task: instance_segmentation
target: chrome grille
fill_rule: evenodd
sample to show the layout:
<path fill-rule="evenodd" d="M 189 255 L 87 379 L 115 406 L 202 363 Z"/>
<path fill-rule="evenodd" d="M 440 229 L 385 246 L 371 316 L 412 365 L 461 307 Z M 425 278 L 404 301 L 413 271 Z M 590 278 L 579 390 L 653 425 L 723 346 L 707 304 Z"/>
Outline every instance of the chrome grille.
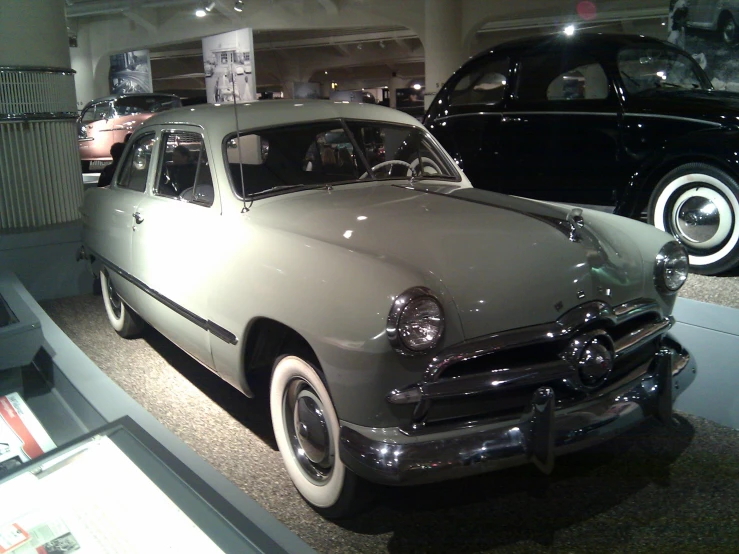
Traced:
<path fill-rule="evenodd" d="M 648 370 L 651 360 L 657 351 L 662 337 L 672 325 L 673 319 L 663 315 L 657 304 L 647 300 L 640 300 L 612 308 L 601 302 L 588 303 L 572 310 L 553 323 L 505 332 L 460 344 L 441 352 L 430 364 L 422 381 L 404 389 L 394 391 L 388 395 L 388 401 L 395 404 L 415 404 L 415 410 L 410 429 L 431 425 L 480 419 L 494 419 L 520 413 L 529 406 L 532 393 L 541 386 L 548 386 L 555 390 L 558 408 L 601 394 L 626 379 L 632 379 Z M 606 359 L 593 362 L 589 345 L 599 341 L 597 349 L 606 352 Z M 591 378 L 594 367 L 597 378 Z M 600 377 L 602 363 L 604 368 Z"/>

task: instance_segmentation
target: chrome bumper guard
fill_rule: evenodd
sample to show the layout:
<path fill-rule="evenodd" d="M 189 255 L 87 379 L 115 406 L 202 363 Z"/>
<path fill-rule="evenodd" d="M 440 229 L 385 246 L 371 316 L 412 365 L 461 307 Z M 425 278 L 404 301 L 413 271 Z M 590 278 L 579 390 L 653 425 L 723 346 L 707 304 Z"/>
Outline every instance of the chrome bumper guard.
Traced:
<path fill-rule="evenodd" d="M 370 481 L 394 485 L 409 485 L 441 481 L 532 463 L 546 473 L 553 471 L 555 456 L 582 449 L 615 436 L 653 416 L 665 423 L 671 422 L 674 399 L 695 379 L 696 368 L 691 356 L 673 340 L 667 340 L 652 362 L 647 373 L 615 390 L 577 405 L 557 410 L 554 390 L 542 385 L 532 396 L 529 408 L 520 419 L 476 425 L 460 430 L 410 436 L 397 429 L 370 429 L 342 422 L 340 437 L 340 458 L 351 470 Z"/>

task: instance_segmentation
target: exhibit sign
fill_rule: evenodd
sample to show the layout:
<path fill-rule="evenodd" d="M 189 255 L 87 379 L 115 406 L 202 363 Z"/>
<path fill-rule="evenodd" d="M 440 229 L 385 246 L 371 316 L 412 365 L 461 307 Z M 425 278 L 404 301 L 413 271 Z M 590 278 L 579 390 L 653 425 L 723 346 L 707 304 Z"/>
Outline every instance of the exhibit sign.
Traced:
<path fill-rule="evenodd" d="M 256 99 L 256 88 L 253 53 L 253 36 L 251 27 L 202 38 L 206 94 L 208 103 L 241 103 Z"/>
<path fill-rule="evenodd" d="M 110 56 L 110 88 L 111 94 L 132 93 L 149 93 L 153 92 L 153 87 L 149 51 L 147 50 L 138 50 L 129 52 L 121 53 Z"/>

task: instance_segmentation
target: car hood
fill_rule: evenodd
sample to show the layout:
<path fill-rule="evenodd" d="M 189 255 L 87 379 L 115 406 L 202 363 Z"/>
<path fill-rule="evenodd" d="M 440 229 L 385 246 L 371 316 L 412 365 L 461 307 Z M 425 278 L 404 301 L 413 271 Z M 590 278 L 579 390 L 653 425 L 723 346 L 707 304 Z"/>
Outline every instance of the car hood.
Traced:
<path fill-rule="evenodd" d="M 644 269 L 639 247 L 627 234 L 603 222 L 602 214 L 590 221 L 586 211 L 579 241 L 574 242 L 569 239 L 570 227 L 566 220 L 570 208 L 511 197 L 478 189 L 429 185 L 423 190 L 391 185 L 349 185 L 329 190 L 286 194 L 265 203 L 257 202 L 250 213 L 256 223 L 326 243 L 406 268 L 427 286 L 452 297 L 458 311 L 465 337 L 472 338 L 508 329 L 554 321 L 569 309 L 584 302 L 598 299 L 614 305 L 645 296 Z"/>
<path fill-rule="evenodd" d="M 739 116 L 739 93 L 715 90 L 705 91 L 683 91 L 667 89 L 653 91 L 632 97 L 629 105 L 632 109 L 645 110 L 651 112 L 686 117 L 694 117 L 711 120 L 721 124 L 734 123 L 739 123 L 736 119 L 727 122 L 726 116 Z"/>
<path fill-rule="evenodd" d="M 114 129 L 128 129 L 132 130 L 137 128 L 153 115 L 153 113 L 142 113 L 138 114 L 115 117 L 110 126 Z"/>

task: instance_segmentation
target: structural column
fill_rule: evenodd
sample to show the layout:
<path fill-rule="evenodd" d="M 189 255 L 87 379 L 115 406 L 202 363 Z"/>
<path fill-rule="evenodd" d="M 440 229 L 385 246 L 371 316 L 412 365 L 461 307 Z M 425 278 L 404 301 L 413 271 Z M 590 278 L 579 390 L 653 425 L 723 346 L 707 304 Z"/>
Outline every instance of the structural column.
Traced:
<path fill-rule="evenodd" d="M 449 76 L 460 66 L 465 56 L 463 49 L 462 14 L 463 2 L 459 0 L 425 0 L 425 24 L 422 38 L 425 54 L 425 108 L 429 107 L 431 101 Z"/>
<path fill-rule="evenodd" d="M 1 0 L 0 5 L 0 34 L 3 44 L 0 48 L 0 232 L 11 230 L 31 230 L 78 219 L 83 188 L 77 143 L 76 104 L 74 76 L 71 66 L 63 0 Z"/>

